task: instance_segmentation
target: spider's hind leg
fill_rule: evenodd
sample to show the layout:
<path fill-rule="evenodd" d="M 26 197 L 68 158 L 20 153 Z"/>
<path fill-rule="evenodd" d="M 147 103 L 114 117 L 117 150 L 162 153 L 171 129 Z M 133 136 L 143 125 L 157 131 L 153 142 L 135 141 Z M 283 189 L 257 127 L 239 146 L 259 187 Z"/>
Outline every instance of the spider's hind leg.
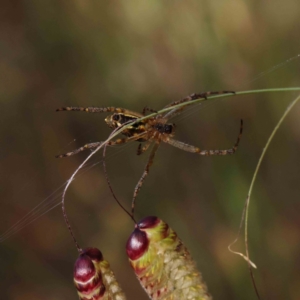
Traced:
<path fill-rule="evenodd" d="M 194 153 L 205 156 L 218 155 L 230 155 L 235 153 L 237 149 L 242 135 L 243 129 L 243 120 L 241 120 L 240 127 L 240 131 L 237 140 L 235 144 L 232 148 L 223 150 L 202 150 L 199 148 L 195 146 L 187 144 L 177 140 L 171 139 L 166 140 L 167 143 L 182 150 L 189 152 Z"/>

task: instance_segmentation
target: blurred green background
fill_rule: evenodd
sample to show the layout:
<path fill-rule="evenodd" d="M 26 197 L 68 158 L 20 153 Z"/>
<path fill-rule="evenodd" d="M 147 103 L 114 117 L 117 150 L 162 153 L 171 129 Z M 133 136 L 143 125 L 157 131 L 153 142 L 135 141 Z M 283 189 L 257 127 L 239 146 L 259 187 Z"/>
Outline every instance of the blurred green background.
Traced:
<path fill-rule="evenodd" d="M 111 131 L 104 122 L 105 114 L 55 113 L 56 108 L 64 106 L 118 106 L 141 112 L 145 106 L 157 109 L 194 92 L 300 86 L 299 58 L 263 76 L 259 74 L 300 53 L 299 1 L 218 0 L 204 1 L 85 1 L 5 1 L 1 4 L 0 27 L 1 178 L 0 234 L 4 233 L 42 201 L 47 206 L 27 221 L 32 223 L 0 244 L 0 277 L 1 299 L 78 299 L 72 280 L 73 265 L 78 255 L 64 222 L 59 206 L 35 220 L 40 215 L 60 201 L 63 185 L 89 152 L 63 159 L 54 159 L 55 155 L 73 150 L 89 142 L 104 140 Z M 192 253 L 214 299 L 255 299 L 247 265 L 240 257 L 232 255 L 226 248 L 236 236 L 245 199 L 256 164 L 268 137 L 284 110 L 298 94 L 291 92 L 234 97 L 213 101 L 213 105 L 195 107 L 176 119 L 176 138 L 204 149 L 227 149 L 235 143 L 240 119 L 244 118 L 244 134 L 236 155 L 223 157 L 200 157 L 163 144 L 158 151 L 153 165 L 139 195 L 136 209 L 138 219 L 148 215 L 157 215 L 175 230 Z M 300 219 L 299 104 L 289 115 L 273 141 L 260 170 L 251 203 L 249 230 L 250 256 L 259 268 L 254 272 L 259 291 L 264 299 L 300 299 Z M 105 182 L 100 153 L 93 157 L 88 167 L 71 185 L 66 197 L 67 212 L 80 245 L 98 247 L 110 263 L 129 299 L 148 299 L 132 273 L 126 257 L 125 244 L 133 227 L 131 220 L 115 203 Z M 107 165 L 110 179 L 120 200 L 129 208 L 134 187 L 141 175 L 149 153 L 136 157 L 137 142 L 123 146 L 108 148 Z M 235 250 L 243 251 L 242 237 Z"/>

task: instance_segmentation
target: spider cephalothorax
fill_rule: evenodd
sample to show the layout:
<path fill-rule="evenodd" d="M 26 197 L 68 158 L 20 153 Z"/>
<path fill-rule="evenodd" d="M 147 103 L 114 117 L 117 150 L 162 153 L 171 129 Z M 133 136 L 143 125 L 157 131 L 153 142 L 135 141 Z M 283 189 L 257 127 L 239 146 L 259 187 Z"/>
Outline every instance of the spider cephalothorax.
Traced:
<path fill-rule="evenodd" d="M 148 119 L 142 120 L 140 122 L 136 122 L 131 125 L 129 124 L 122 132 L 122 134 L 128 137 L 143 135 L 143 137 L 136 140 L 136 141 L 143 142 L 150 140 L 159 138 L 157 135 L 161 134 L 164 135 L 171 135 L 174 131 L 174 124 L 166 124 L 165 120 L 153 117 Z M 130 112 L 125 113 L 120 111 L 119 113 L 115 113 L 105 118 L 105 121 L 110 128 L 115 129 L 120 127 L 126 123 L 135 121 L 144 116 L 138 113 Z M 163 138 L 162 135 L 160 138 Z"/>

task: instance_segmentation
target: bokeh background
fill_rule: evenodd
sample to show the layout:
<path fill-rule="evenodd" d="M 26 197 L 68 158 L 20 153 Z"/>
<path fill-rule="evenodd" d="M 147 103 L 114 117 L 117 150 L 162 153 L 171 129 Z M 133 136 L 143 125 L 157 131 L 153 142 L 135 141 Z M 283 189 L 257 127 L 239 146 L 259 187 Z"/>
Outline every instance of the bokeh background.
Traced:
<path fill-rule="evenodd" d="M 55 155 L 72 150 L 89 142 L 104 140 L 111 133 L 104 122 L 105 115 L 77 113 L 55 113 L 56 108 L 64 106 L 115 106 L 140 111 L 146 106 L 157 109 L 194 92 L 300 86 L 299 59 L 284 62 L 300 53 L 299 1 L 218 0 L 208 1 L 88 1 L 84 0 L 64 1 L 2 1 L 0 15 L 0 63 L 1 141 L 0 224 L 1 236 L 35 207 L 43 203 L 36 215 L 30 215 L 25 224 L 33 222 L 0 243 L 0 279 L 1 299 L 78 299 L 72 280 L 73 265 L 78 254 L 64 223 L 60 207 L 50 209 L 60 201 L 63 186 L 89 152 L 64 159 L 54 159 Z M 195 107 L 173 121 L 177 124 L 176 138 L 206 149 L 229 149 L 236 140 L 240 119 L 244 118 L 244 134 L 236 155 L 223 157 L 202 157 L 185 152 L 164 144 L 158 150 L 155 161 L 139 195 L 136 209 L 138 219 L 148 215 L 156 215 L 168 223 L 178 234 L 192 253 L 214 299 L 255 299 L 247 265 L 241 258 L 230 253 L 226 248 L 236 235 L 250 182 L 259 157 L 270 133 L 288 105 L 298 94 L 291 92 L 234 97 L 213 101 L 213 105 Z M 299 155 L 300 147 L 299 118 L 300 108 L 299 104 L 289 115 L 273 141 L 263 163 L 255 186 L 250 210 L 249 239 L 251 257 L 258 267 L 254 276 L 263 299 L 300 299 L 300 217 L 300 170 Z M 110 263 L 129 299 L 148 299 L 137 282 L 128 264 L 124 245 L 133 227 L 131 220 L 115 203 L 106 184 L 101 163 L 102 154 L 98 153 L 71 185 L 66 196 L 67 212 L 80 246 L 97 246 Z M 120 200 L 129 208 L 134 186 L 140 177 L 149 155 L 136 156 L 137 142 L 123 146 L 108 148 L 107 163 L 110 180 Z M 242 237 L 234 249 L 244 252 Z"/>

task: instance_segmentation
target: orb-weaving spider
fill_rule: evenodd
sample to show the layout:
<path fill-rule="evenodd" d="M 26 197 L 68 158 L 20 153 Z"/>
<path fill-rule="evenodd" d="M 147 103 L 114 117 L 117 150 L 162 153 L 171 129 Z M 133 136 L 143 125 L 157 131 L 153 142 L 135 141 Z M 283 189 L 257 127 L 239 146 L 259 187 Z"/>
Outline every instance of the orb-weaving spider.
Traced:
<path fill-rule="evenodd" d="M 195 146 L 187 144 L 177 140 L 173 139 L 175 127 L 174 123 L 167 123 L 170 118 L 181 113 L 186 105 L 169 111 L 137 122 L 126 128 L 121 133 L 127 137 L 108 141 L 107 145 L 120 145 L 132 141 L 136 141 L 140 142 L 137 151 L 137 155 L 140 155 L 146 151 L 153 142 L 154 144 L 144 171 L 134 190 L 132 202 L 132 214 L 133 216 L 135 200 L 146 176 L 148 175 L 150 167 L 153 162 L 155 154 L 161 142 L 164 142 L 185 151 L 205 156 L 216 155 L 223 155 L 234 154 L 238 147 L 239 142 L 242 135 L 243 127 L 243 122 L 241 119 L 240 130 L 236 143 L 232 148 L 224 150 L 202 150 Z M 114 113 L 105 118 L 105 121 L 109 127 L 115 129 L 127 123 L 133 122 L 145 116 L 146 111 L 156 112 L 146 107 L 141 114 L 123 108 L 109 107 L 64 107 L 56 110 L 59 111 L 77 111 L 93 113 Z M 165 107 L 171 107 L 178 104 L 202 98 L 205 99 L 209 96 L 222 94 L 233 93 L 232 91 L 215 92 L 195 93 L 180 100 L 173 102 Z M 68 157 L 88 149 L 97 149 L 103 142 L 96 142 L 84 145 L 84 146 L 70 152 L 55 156 L 58 158 Z"/>

